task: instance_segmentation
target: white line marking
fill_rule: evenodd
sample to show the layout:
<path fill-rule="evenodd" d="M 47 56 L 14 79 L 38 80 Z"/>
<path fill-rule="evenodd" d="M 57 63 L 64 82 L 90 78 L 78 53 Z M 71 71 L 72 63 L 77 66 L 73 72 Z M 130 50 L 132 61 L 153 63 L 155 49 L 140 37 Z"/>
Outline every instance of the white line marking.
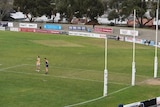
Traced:
<path fill-rule="evenodd" d="M 107 97 L 107 96 L 100 96 L 102 97 L 100 97 L 86 101 L 74 104 L 65 106 L 63 107 L 72 107 L 81 105 L 85 104 L 99 100 L 104 98 Z M 116 93 L 120 92 L 129 88 L 133 86 L 129 86 L 127 87 L 126 87 L 116 91 L 109 94 L 107 95 L 110 96 L 108 95 L 112 95 Z"/>
<path fill-rule="evenodd" d="M 5 68 L 0 69 L 0 71 L 2 71 L 13 68 L 19 67 L 27 65 L 28 64 L 20 64 L 22 65 L 18 65 Z"/>
<path fill-rule="evenodd" d="M 103 96 L 90 100 L 83 102 L 75 104 L 64 106 L 65 107 L 72 107 L 76 106 L 81 105 L 92 102 L 105 98 L 105 96 Z"/>
<path fill-rule="evenodd" d="M 133 86 L 129 86 L 121 89 L 108 94 L 108 96 L 122 91 L 132 87 Z"/>
<path fill-rule="evenodd" d="M 84 104 L 96 101 L 104 98 L 107 97 L 107 96 L 102 96 L 100 97 L 86 101 L 79 103 L 65 106 L 63 107 L 72 107 Z M 49 76 L 59 78 L 63 78 L 74 79 L 86 81 L 87 81 L 102 82 L 104 81 L 93 80 L 87 79 L 78 78 L 74 78 L 62 76 L 55 76 L 47 75 Z M 23 66 L 27 65 L 29 64 L 21 64 L 23 65 L 18 65 L 5 68 L 0 69 L 0 71 L 3 71 L 9 69 Z M 133 86 L 128 86 L 130 87 L 126 87 L 116 91 L 109 94 L 108 95 L 108 96 L 119 92 L 120 92 L 129 88 Z M 13 73 L 11 72 L 16 73 L 27 74 L 32 75 L 30 74 L 35 75 L 40 75 L 40 74 L 26 73 L 22 72 L 8 71 L 4 71 L 6 72 L 10 72 Z M 118 82 L 117 84 L 119 84 Z"/>
<path fill-rule="evenodd" d="M 54 66 L 54 68 L 65 69 L 69 69 L 76 70 L 80 71 L 78 70 L 83 71 L 102 71 L 100 70 L 95 70 L 83 69 L 73 68 L 69 68 L 65 67 L 67 68 Z M 130 76 L 130 74 L 123 73 L 113 72 L 109 72 L 109 74 L 117 74 Z M 139 75 L 138 74 L 135 76 L 143 77 L 147 77 L 145 78 L 149 77 L 148 78 L 151 76 Z M 33 66 L 34 65 L 28 64 L 29 66 Z M 51 65 L 50 64 L 50 66 L 51 66 Z"/>
<path fill-rule="evenodd" d="M 88 79 L 80 78 L 71 77 L 63 76 L 53 76 L 53 77 L 58 78 L 62 78 L 66 79 L 64 78 L 68 79 L 72 79 L 75 80 L 73 79 L 78 80 L 87 81 L 98 82 L 102 82 L 103 84 L 103 81 L 95 80 Z"/>
<path fill-rule="evenodd" d="M 30 73 L 22 72 L 10 71 L 6 71 L 4 72 L 16 73 L 29 75 L 33 75 L 44 76 L 48 76 L 56 78 L 69 79 L 76 80 L 87 81 L 94 82 L 98 82 L 103 83 L 104 81 L 95 80 L 80 78 L 71 77 L 63 76 L 55 76 L 51 75 L 39 74 Z M 124 85 L 128 85 L 130 84 L 126 84 L 114 82 L 110 82 L 108 83 L 115 84 Z M 1 71 L 1 70 L 0 69 L 0 71 Z"/>
<path fill-rule="evenodd" d="M 87 79 L 79 78 L 75 78 L 63 76 L 55 76 L 51 75 L 39 74 L 30 73 L 22 72 L 10 71 L 6 71 L 4 72 L 17 73 L 22 74 L 33 75 L 44 76 L 48 76 L 56 78 L 71 79 L 75 80 L 73 79 L 78 80 L 87 81 L 98 82 L 102 82 L 103 84 L 103 81 L 95 80 Z M 0 68 L 0 71 L 3 71 L 5 69 L 1 70 Z"/>

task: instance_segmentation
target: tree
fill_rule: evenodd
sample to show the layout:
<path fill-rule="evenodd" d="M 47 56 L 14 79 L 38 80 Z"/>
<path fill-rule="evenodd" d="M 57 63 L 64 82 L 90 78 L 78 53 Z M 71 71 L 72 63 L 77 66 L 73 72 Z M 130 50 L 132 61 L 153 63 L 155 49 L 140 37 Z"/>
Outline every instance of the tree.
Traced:
<path fill-rule="evenodd" d="M 33 16 L 37 15 L 36 4 L 36 0 L 14 0 L 14 4 L 15 10 L 23 12 L 25 15 L 26 13 L 26 15 L 30 21 L 31 23 L 33 20 Z M 28 16 L 28 14 L 31 14 L 31 17 Z"/>
<path fill-rule="evenodd" d="M 117 14 L 119 19 L 122 18 L 120 19 L 125 19 L 129 18 L 130 15 L 133 15 L 133 11 L 135 8 L 136 12 L 136 17 L 139 27 L 143 27 L 152 20 L 155 16 L 156 3 L 152 1 L 147 2 L 144 0 L 119 0 L 119 2 L 116 1 L 118 0 L 109 0 L 109 7 L 110 7 L 112 11 L 109 12 L 109 16 L 107 16 L 111 19 L 115 19 L 117 18 Z M 149 11 L 150 9 L 150 17 L 148 17 L 144 14 L 148 11 Z M 113 14 L 113 10 L 117 10 L 115 11 L 118 13 L 116 14 Z M 144 18 L 148 20 L 144 23 L 143 20 Z"/>
<path fill-rule="evenodd" d="M 12 8 L 12 2 L 11 4 L 9 0 L 0 0 L 0 20 L 1 20 L 9 13 Z"/>
<path fill-rule="evenodd" d="M 51 3 L 51 1 L 49 0 L 14 0 L 14 7 L 17 8 L 17 11 L 19 7 L 20 11 L 24 12 L 26 15 L 30 13 L 32 17 L 31 16 L 30 21 L 33 21 L 33 17 L 35 16 L 50 15 L 51 15 L 52 8 Z"/>
<path fill-rule="evenodd" d="M 36 6 L 37 15 L 35 16 L 47 15 L 51 15 L 52 7 L 50 0 L 36 0 L 36 4 L 37 8 Z"/>
<path fill-rule="evenodd" d="M 83 1 L 87 4 L 86 6 L 88 7 L 85 7 L 88 12 L 88 16 L 91 20 L 95 20 L 98 16 L 101 16 L 104 12 L 104 6 L 102 1 L 100 0 L 85 0 L 87 1 Z"/>
<path fill-rule="evenodd" d="M 117 19 L 119 18 L 119 16 L 118 12 L 115 11 L 117 10 L 113 10 L 109 13 L 108 17 L 108 21 L 109 20 Z M 115 24 L 116 24 L 116 20 L 115 20 Z"/>
<path fill-rule="evenodd" d="M 124 18 L 123 14 L 121 14 L 122 7 L 122 3 L 126 0 L 117 0 L 119 1 L 115 0 L 109 0 L 108 3 L 108 8 L 109 6 L 108 11 L 109 11 L 108 15 L 108 19 L 110 20 L 114 20 L 115 18 L 115 25 L 116 23 L 117 18 L 119 21 L 120 19 L 123 20 L 123 16 Z"/>
<path fill-rule="evenodd" d="M 70 22 L 71 17 L 72 19 L 74 15 L 75 16 L 79 18 L 83 18 L 81 17 L 85 16 L 89 17 L 92 21 L 93 20 L 98 16 L 103 14 L 104 12 L 104 6 L 102 1 L 100 0 L 59 0 L 57 3 L 57 8 L 60 13 L 65 13 L 67 18 L 68 18 Z"/>
<path fill-rule="evenodd" d="M 60 12 L 62 14 L 71 21 L 74 15 L 75 16 L 79 18 L 82 18 L 83 16 L 87 16 L 92 20 L 94 20 L 98 15 L 102 15 L 104 11 L 104 6 L 102 0 L 14 0 L 14 4 L 15 8 L 17 8 L 19 7 L 21 11 L 27 14 L 29 13 L 33 15 L 31 16 L 37 16 L 46 14 L 47 15 L 55 14 L 55 12 Z M 31 20 L 32 22 L 32 19 Z"/>
<path fill-rule="evenodd" d="M 129 3 L 132 1 L 130 0 L 126 0 L 128 1 L 124 1 L 122 4 L 122 10 L 121 14 L 126 16 L 127 17 L 132 14 L 133 14 L 133 10 L 135 9 L 136 11 L 136 18 L 138 22 L 139 26 L 140 27 L 144 27 L 148 22 L 152 20 L 153 19 L 148 19 L 145 17 L 145 13 L 146 13 L 148 8 L 147 7 L 147 2 L 146 4 L 145 0 L 135 0 L 131 2 L 133 3 Z M 148 21 L 145 23 L 143 23 L 143 19 L 146 18 Z M 127 10 L 125 9 L 127 9 L 128 12 L 123 12 Z M 123 8 L 123 7 L 127 7 L 127 8 Z M 126 14 L 123 14 L 124 13 Z"/>

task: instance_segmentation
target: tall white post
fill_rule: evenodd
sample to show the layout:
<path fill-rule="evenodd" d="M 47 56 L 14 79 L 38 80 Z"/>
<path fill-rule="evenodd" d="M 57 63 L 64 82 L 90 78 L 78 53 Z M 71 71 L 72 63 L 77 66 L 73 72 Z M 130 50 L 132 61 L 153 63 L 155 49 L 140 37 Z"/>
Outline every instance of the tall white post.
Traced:
<path fill-rule="evenodd" d="M 157 50 L 158 46 L 157 40 L 158 42 L 158 22 L 159 18 L 158 20 L 159 7 L 159 0 L 158 0 L 157 4 L 156 17 L 156 33 L 155 46 L 155 52 L 154 65 L 154 78 L 157 78 L 158 62 L 157 52 L 158 54 Z"/>
<path fill-rule="evenodd" d="M 135 75 L 136 71 L 135 62 L 135 24 L 136 14 L 136 10 L 134 8 L 134 24 L 133 29 L 134 29 L 133 42 L 133 56 L 132 69 L 132 81 L 131 85 L 134 86 L 135 84 Z"/>
<path fill-rule="evenodd" d="M 108 76 L 107 63 L 107 37 L 106 35 L 105 42 L 105 60 L 104 58 L 105 63 L 104 76 L 104 85 L 103 96 L 107 96 L 108 86 Z"/>

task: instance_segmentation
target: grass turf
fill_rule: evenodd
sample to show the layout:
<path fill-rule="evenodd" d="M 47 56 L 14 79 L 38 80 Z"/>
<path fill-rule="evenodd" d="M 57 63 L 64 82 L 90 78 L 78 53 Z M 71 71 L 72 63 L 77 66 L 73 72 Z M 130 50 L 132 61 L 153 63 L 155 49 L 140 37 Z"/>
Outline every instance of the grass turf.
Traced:
<path fill-rule="evenodd" d="M 33 33 L 13 32 L 6 32 L 0 31 L 0 57 L 1 55 L 0 64 L 0 85 L 1 83 L 0 92 L 0 96 L 1 98 L 0 103 L 1 107 L 60 107 L 86 101 L 92 99 L 103 96 L 103 81 L 104 59 L 104 40 L 95 38 L 78 37 L 63 35 L 54 35 Z M 99 100 L 84 104 L 75 107 L 116 107 L 118 104 L 123 103 L 125 104 L 144 100 L 156 97 L 160 95 L 159 90 L 160 86 L 152 86 L 145 84 L 138 84 L 148 79 L 153 78 L 154 47 L 152 47 L 141 45 L 136 45 L 136 86 L 130 88 L 131 82 L 131 74 L 132 52 L 132 43 L 128 43 L 112 40 L 108 40 L 108 69 L 109 73 L 108 96 Z M 37 55 L 41 56 L 41 70 L 39 73 L 35 71 L 35 64 Z M 49 75 L 44 75 L 44 68 L 45 64 L 43 62 L 44 57 L 47 57 L 49 61 Z M 119 90 L 126 88 L 125 90 L 119 91 Z"/>

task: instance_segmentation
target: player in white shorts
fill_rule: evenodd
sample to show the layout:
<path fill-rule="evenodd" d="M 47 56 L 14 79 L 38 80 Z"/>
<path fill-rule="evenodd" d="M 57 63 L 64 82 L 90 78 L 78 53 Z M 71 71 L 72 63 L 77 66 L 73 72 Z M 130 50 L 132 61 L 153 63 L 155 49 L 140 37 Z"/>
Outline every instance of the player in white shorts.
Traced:
<path fill-rule="evenodd" d="M 36 71 L 39 72 L 40 70 L 40 56 L 37 56 L 36 65 Z"/>

